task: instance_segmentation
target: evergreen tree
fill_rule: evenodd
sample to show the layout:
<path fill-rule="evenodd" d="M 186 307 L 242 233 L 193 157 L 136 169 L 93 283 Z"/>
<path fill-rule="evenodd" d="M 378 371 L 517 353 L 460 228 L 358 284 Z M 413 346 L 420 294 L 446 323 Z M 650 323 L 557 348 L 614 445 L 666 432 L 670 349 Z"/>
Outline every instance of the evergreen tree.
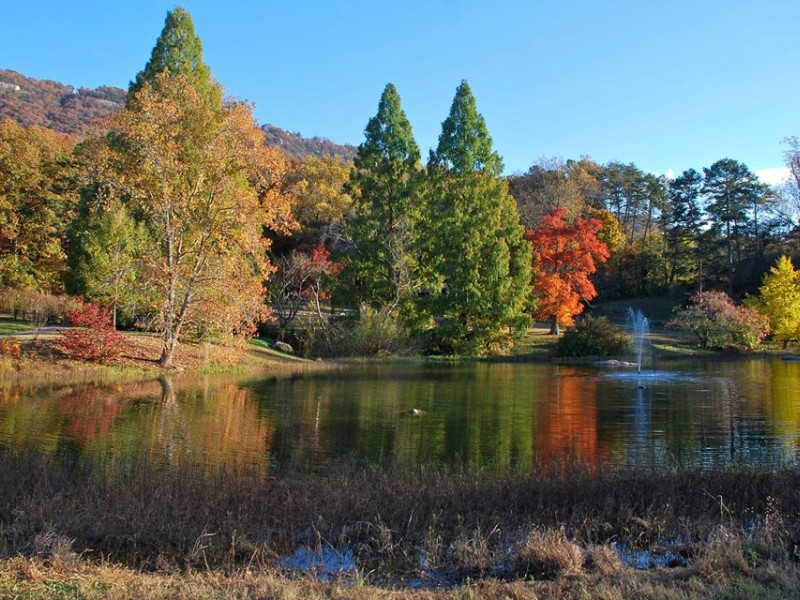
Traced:
<path fill-rule="evenodd" d="M 413 137 L 411 126 L 400 104 L 400 98 L 394 85 L 389 83 L 381 96 L 376 116 L 370 119 L 365 130 L 366 139 L 359 147 L 349 184 L 349 188 L 354 198 L 355 215 L 350 224 L 350 235 L 357 248 L 356 254 L 347 260 L 345 280 L 355 300 L 377 307 L 410 308 L 409 301 L 418 290 L 417 269 L 417 229 L 421 213 L 421 205 L 418 190 L 420 151 Z"/>
<path fill-rule="evenodd" d="M 669 204 L 667 228 L 667 254 L 670 265 L 668 279 L 670 285 L 680 281 L 692 282 L 696 279 L 702 290 L 702 272 L 703 256 L 700 243 L 703 224 L 702 211 L 699 203 L 703 180 L 702 175 L 693 169 L 688 169 L 669 183 Z"/>
<path fill-rule="evenodd" d="M 766 189 L 743 163 L 730 159 L 723 159 L 716 162 L 708 168 L 704 168 L 704 191 L 710 203 L 706 209 L 714 218 L 724 240 L 727 268 L 728 295 L 733 295 L 735 265 L 742 261 L 742 235 L 751 220 L 755 220 L 755 229 L 757 233 L 757 206 L 762 203 L 766 193 Z"/>
<path fill-rule="evenodd" d="M 222 108 L 222 92 L 220 86 L 214 83 L 210 69 L 203 60 L 201 39 L 196 35 L 191 15 L 181 6 L 167 13 L 164 27 L 152 51 L 150 59 L 142 71 L 137 74 L 135 80 L 130 84 L 127 100 L 128 105 L 145 84 L 153 84 L 158 74 L 166 70 L 172 77 L 183 75 L 190 81 L 192 85 L 206 97 L 211 106 Z"/>
<path fill-rule="evenodd" d="M 500 177 L 503 166 L 499 156 L 492 148 L 492 141 L 468 84 L 464 80 L 458 88 L 448 118 L 444 121 L 438 147 L 430 155 L 428 170 L 429 215 L 426 220 L 427 260 L 433 274 L 430 297 L 424 300 L 430 324 L 436 323 L 435 336 L 439 351 L 463 353 L 484 351 L 504 341 L 508 333 L 526 323 L 525 310 L 531 283 L 531 249 L 523 237 L 524 232 L 515 203 L 508 193 L 506 181 Z"/>

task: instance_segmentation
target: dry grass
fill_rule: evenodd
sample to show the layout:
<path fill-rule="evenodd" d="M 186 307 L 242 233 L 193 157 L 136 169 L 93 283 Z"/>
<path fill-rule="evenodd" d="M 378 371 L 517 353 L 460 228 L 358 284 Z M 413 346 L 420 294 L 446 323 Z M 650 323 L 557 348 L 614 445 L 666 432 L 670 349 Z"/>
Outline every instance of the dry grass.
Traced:
<path fill-rule="evenodd" d="M 796 548 L 800 547 L 800 473 L 793 471 L 688 471 L 669 473 L 559 471 L 497 475 L 455 471 L 391 472 L 345 468 L 330 477 L 300 474 L 271 476 L 234 467 L 211 472 L 186 467 L 165 473 L 140 462 L 115 475 L 63 458 L 0 452 L 0 598 L 17 588 L 19 597 L 327 597 L 412 598 L 409 583 L 416 580 L 445 587 L 412 597 L 497 598 L 613 598 L 792 597 L 788 590 L 800 589 Z M 318 552 L 327 547 L 353 551 L 358 569 L 339 581 L 324 583 L 279 572 L 279 560 L 303 545 Z M 658 554 L 670 548 L 688 559 L 677 566 L 636 570 L 622 562 L 614 544 Z M 46 586 L 55 582 L 75 593 L 61 596 Z"/>
<path fill-rule="evenodd" d="M 146 573 L 111 564 L 94 564 L 84 561 L 77 565 L 65 566 L 57 558 L 49 561 L 20 557 L 0 561 L 0 596 L 18 599 L 108 599 L 112 600 L 169 598 L 177 600 L 211 598 L 261 598 L 293 600 L 308 599 L 400 600 L 479 599 L 487 600 L 530 599 L 621 600 L 627 598 L 661 600 L 740 599 L 745 600 L 797 598 L 797 573 L 790 569 L 776 571 L 769 582 L 734 575 L 721 579 L 709 579 L 692 568 L 681 572 L 641 571 L 623 567 L 612 577 L 590 572 L 574 577 L 549 581 L 527 580 L 506 581 L 490 579 L 437 589 L 392 588 L 373 585 L 363 580 L 323 582 L 307 578 L 291 578 L 272 570 L 251 569 L 228 573 L 220 572 Z"/>
<path fill-rule="evenodd" d="M 514 556 L 516 563 L 516 570 L 520 575 L 537 579 L 548 579 L 558 577 L 570 577 L 579 575 L 583 572 L 584 553 L 581 547 L 574 541 L 567 538 L 563 528 L 553 529 L 534 528 L 516 545 Z"/>

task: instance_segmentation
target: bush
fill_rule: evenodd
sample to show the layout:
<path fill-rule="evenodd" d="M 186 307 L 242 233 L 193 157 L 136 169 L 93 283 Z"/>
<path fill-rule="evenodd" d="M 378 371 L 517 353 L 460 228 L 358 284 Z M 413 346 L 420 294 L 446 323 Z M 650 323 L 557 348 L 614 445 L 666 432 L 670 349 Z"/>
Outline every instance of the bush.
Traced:
<path fill-rule="evenodd" d="M 50 322 L 59 320 L 64 317 L 67 312 L 76 308 L 73 299 L 67 296 L 46 294 L 34 290 L 24 289 L 0 289 L 0 309 L 12 313 L 15 318 L 21 317 L 28 322 L 32 329 L 39 330 Z"/>
<path fill-rule="evenodd" d="M 689 306 L 675 310 L 675 316 L 666 324 L 666 328 L 673 328 L 693 333 L 702 348 L 727 349 L 755 349 L 769 332 L 769 319 L 753 308 L 734 305 L 729 296 L 723 292 L 699 292 L 691 297 Z"/>
<path fill-rule="evenodd" d="M 111 311 L 102 308 L 96 304 L 80 302 L 79 307 L 67 313 L 67 318 L 76 328 L 62 331 L 61 347 L 72 357 L 81 360 L 101 362 L 110 362 L 122 353 L 125 337 L 114 329 Z"/>
<path fill-rule="evenodd" d="M 420 346 L 406 331 L 388 308 L 374 309 L 367 306 L 361 306 L 357 319 L 349 318 L 333 321 L 324 326 L 315 324 L 306 329 L 302 338 L 305 355 L 332 357 L 404 355 L 419 353 Z"/>
<path fill-rule="evenodd" d="M 559 340 L 557 346 L 557 355 L 564 357 L 599 356 L 608 356 L 625 354 L 631 350 L 631 338 L 623 332 L 621 328 L 611 322 L 605 317 L 594 318 L 590 315 L 586 315 L 578 321 L 574 327 L 566 332 Z"/>

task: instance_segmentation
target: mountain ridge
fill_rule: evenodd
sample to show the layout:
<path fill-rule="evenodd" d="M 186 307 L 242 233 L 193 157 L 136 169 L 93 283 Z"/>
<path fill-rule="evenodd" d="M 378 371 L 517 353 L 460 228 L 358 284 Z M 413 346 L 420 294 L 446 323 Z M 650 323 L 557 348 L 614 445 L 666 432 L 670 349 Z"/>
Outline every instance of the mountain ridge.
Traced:
<path fill-rule="evenodd" d="M 35 79 L 12 70 L 0 69 L 0 120 L 11 119 L 26 127 L 39 126 L 78 138 L 102 134 L 105 130 L 105 122 L 124 106 L 127 92 L 123 89 L 110 86 L 102 86 L 93 89 L 73 86 L 56 81 Z M 272 124 L 261 125 L 268 146 L 278 147 L 292 160 L 301 161 L 310 156 L 336 156 L 348 161 L 353 160 L 357 151 L 357 147 L 346 144 L 338 144 L 326 138 L 316 136 L 308 138 L 297 132 L 290 132 Z"/>

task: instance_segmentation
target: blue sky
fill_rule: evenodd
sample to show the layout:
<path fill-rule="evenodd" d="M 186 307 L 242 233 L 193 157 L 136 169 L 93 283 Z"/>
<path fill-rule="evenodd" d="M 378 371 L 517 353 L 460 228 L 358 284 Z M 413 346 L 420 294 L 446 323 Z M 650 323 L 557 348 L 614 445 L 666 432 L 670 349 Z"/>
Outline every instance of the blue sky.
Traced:
<path fill-rule="evenodd" d="M 654 174 L 702 168 L 723 157 L 738 159 L 757 171 L 782 166 L 782 137 L 800 134 L 800 79 L 795 72 L 800 61 L 800 3 L 796 0 L 726 1 L 527 0 L 480 2 L 476 0 L 365 0 L 214 2 L 188 0 L 181 4 L 191 12 L 211 71 L 231 95 L 254 102 L 257 120 L 310 136 L 324 136 L 341 143 L 358 144 L 387 81 L 396 84 L 423 154 L 435 144 L 459 81 L 468 79 L 508 173 L 523 172 L 537 159 L 550 156 L 631 162 Z M 172 2 L 69 2 L 44 0 L 3 6 L 0 66 L 29 76 L 89 87 L 108 85 L 125 87 L 146 62 Z"/>

